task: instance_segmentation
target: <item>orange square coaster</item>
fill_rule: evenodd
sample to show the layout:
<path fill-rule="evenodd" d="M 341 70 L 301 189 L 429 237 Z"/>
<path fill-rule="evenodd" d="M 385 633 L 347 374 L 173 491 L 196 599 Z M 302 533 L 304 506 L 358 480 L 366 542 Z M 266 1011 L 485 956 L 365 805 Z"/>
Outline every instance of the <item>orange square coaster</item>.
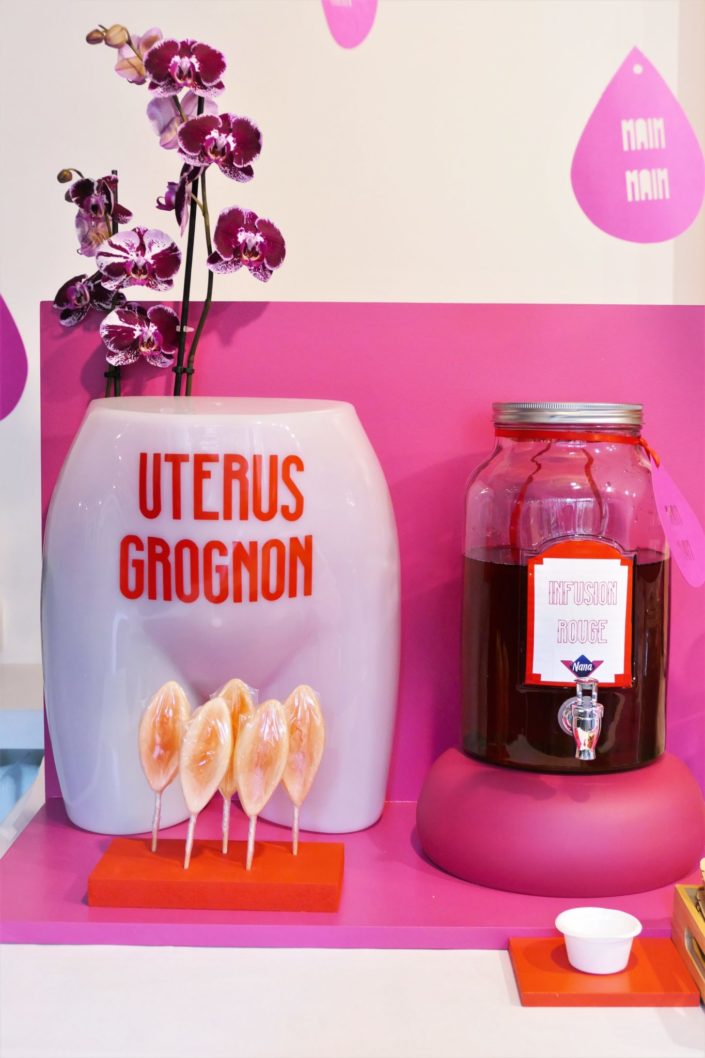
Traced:
<path fill-rule="evenodd" d="M 339 905 L 343 878 L 344 844 L 328 842 L 300 842 L 297 857 L 292 855 L 290 842 L 257 842 L 252 869 L 245 871 L 246 841 L 231 841 L 227 855 L 222 854 L 220 841 L 196 840 L 188 871 L 183 868 L 184 840 L 160 839 L 157 853 L 151 853 L 149 839 L 115 838 L 88 878 L 88 902 L 90 906 L 268 911 L 335 912 Z"/>
<path fill-rule="evenodd" d="M 670 938 L 638 938 L 634 940 L 629 962 L 625 970 L 617 974 L 595 975 L 577 971 L 569 964 L 563 937 L 545 938 L 509 938 L 509 951 L 522 1006 L 650 1006 L 654 1007 L 697 1006 L 700 1001 L 699 991 Z"/>

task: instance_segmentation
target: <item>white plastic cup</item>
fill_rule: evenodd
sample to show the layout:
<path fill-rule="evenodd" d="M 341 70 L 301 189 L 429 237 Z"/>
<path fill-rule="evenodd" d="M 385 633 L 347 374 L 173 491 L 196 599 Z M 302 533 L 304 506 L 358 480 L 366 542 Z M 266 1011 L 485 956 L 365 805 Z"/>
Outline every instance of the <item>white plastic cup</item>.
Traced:
<path fill-rule="evenodd" d="M 634 915 L 618 910 L 595 907 L 575 907 L 562 912 L 555 920 L 555 926 L 564 936 L 569 963 L 577 970 L 592 974 L 612 974 L 624 970 L 628 964 L 633 938 L 641 932 L 642 924 Z"/>

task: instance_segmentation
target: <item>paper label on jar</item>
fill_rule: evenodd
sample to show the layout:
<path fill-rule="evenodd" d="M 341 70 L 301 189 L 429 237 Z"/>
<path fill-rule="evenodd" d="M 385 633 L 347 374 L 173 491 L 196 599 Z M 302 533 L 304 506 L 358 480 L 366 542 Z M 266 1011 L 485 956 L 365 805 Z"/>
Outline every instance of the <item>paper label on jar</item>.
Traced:
<path fill-rule="evenodd" d="M 528 685 L 566 686 L 578 679 L 595 678 L 602 686 L 630 686 L 632 682 L 632 599 L 633 560 L 608 544 L 596 541 L 569 541 L 554 545 L 529 559 L 526 628 L 527 639 L 525 680 Z"/>

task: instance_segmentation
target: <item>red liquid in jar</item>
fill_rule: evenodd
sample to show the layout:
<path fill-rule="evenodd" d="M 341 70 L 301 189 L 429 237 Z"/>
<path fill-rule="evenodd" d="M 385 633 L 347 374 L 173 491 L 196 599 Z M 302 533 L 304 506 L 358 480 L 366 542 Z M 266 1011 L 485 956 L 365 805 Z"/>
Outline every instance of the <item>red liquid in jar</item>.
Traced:
<path fill-rule="evenodd" d="M 575 743 L 559 726 L 557 715 L 562 702 L 575 694 L 575 684 L 568 681 L 565 687 L 525 685 L 527 577 L 527 566 L 465 558 L 463 633 L 463 749 L 470 755 L 492 763 L 540 771 L 586 773 L 610 772 L 635 768 L 651 762 L 663 752 L 665 741 L 665 689 L 667 646 L 667 609 L 669 586 L 669 560 L 654 556 L 654 560 L 634 565 L 633 592 L 632 687 L 598 687 L 598 699 L 605 709 L 595 761 L 582 761 L 575 758 Z"/>

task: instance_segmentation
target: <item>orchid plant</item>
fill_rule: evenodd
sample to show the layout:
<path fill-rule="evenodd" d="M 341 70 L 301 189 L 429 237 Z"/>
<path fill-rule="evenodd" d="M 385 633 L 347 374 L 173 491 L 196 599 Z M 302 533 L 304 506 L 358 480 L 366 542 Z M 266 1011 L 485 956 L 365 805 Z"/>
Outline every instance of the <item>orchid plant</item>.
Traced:
<path fill-rule="evenodd" d="M 124 289 L 141 285 L 160 292 L 171 290 L 183 256 L 175 240 L 158 228 L 119 229 L 132 221 L 132 212 L 118 202 L 117 171 L 93 180 L 74 168 L 61 169 L 58 182 L 70 184 L 64 198 L 77 208 L 75 223 L 80 255 L 94 259 L 95 272 L 78 274 L 62 284 L 53 301 L 61 324 L 68 327 L 81 323 L 92 309 L 105 315 L 99 327 L 107 362 L 105 396 L 121 394 L 121 369 L 143 358 L 152 366 L 174 369 L 174 394 L 191 393 L 196 354 L 211 304 L 215 274 L 235 272 L 244 267 L 259 281 L 267 282 L 285 258 L 285 241 L 274 223 L 236 205 L 222 210 L 211 233 L 206 174 L 213 165 L 227 178 L 239 182 L 251 181 L 261 148 L 261 132 L 250 119 L 219 110 L 214 99 L 224 90 L 225 57 L 218 49 L 194 40 L 165 39 L 160 29 L 153 28 L 139 36 L 118 25 L 98 27 L 87 34 L 86 41 L 93 45 L 103 44 L 117 51 L 116 73 L 134 85 L 145 86 L 151 98 L 146 110 L 162 149 L 176 151 L 182 162 L 180 172 L 155 203 L 158 210 L 173 212 L 182 237 L 186 235 L 180 314 L 169 306 L 157 303 L 148 308 L 126 298 Z M 208 254 L 206 296 L 194 331 L 188 327 L 195 234 L 200 214 Z"/>

